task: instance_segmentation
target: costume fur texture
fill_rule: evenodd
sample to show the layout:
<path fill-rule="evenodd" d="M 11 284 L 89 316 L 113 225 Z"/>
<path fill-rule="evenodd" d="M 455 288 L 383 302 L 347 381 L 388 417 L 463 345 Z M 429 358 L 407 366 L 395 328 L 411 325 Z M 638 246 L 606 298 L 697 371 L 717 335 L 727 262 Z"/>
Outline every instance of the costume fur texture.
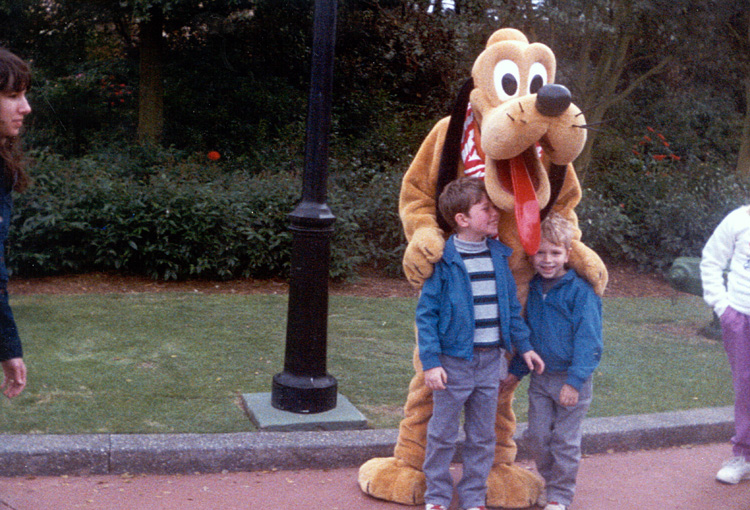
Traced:
<path fill-rule="evenodd" d="M 485 181 L 489 197 L 500 211 L 499 239 L 514 250 L 509 262 L 517 284 L 519 299 L 525 303 L 529 282 L 534 272 L 523 246 L 529 247 L 519 234 L 516 200 L 510 162 L 515 158 L 524 163 L 534 189 L 541 216 L 553 210 L 578 225 L 574 208 L 580 202 L 581 190 L 572 163 L 582 150 L 586 140 L 585 121 L 564 87 L 553 85 L 556 67 L 555 56 L 547 46 L 538 43 L 530 44 L 522 33 L 513 29 L 501 29 L 493 34 L 472 68 L 473 87 L 468 95 L 480 133 L 485 166 Z M 424 141 L 403 179 L 400 200 L 400 214 L 408 244 L 402 263 L 409 282 L 418 287 L 431 275 L 434 263 L 441 258 L 447 233 L 439 226 L 436 207 L 440 169 L 450 118 L 445 118 L 437 123 Z M 432 393 L 425 385 L 416 347 L 413 358 L 415 375 L 411 381 L 393 457 L 371 459 L 361 466 L 358 480 L 361 490 L 375 497 L 404 504 L 416 505 L 424 502 L 425 481 L 422 467 L 425 452 L 427 425 L 432 413 Z M 517 424 L 512 408 L 514 388 L 500 392 L 496 421 L 496 450 L 494 464 L 488 480 L 487 506 L 523 509 L 535 504 L 543 492 L 543 481 L 529 470 L 515 466 L 516 446 L 513 438 Z M 590 282 L 598 294 L 603 294 L 607 281 L 607 270 L 597 254 L 580 242 L 580 232 L 577 228 L 568 265 Z M 464 175 L 464 164 L 458 160 L 452 179 Z"/>

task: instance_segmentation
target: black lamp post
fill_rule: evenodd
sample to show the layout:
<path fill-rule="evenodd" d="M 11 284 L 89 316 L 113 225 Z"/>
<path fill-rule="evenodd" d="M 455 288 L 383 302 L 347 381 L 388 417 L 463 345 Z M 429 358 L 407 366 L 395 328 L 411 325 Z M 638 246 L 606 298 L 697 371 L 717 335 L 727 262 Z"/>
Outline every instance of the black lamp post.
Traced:
<path fill-rule="evenodd" d="M 308 110 L 306 148 L 302 200 L 290 215 L 290 226 L 293 236 L 284 370 L 273 377 L 271 405 L 277 409 L 298 413 L 317 413 L 336 408 L 337 380 L 326 371 L 327 345 L 328 283 L 331 236 L 335 219 L 326 202 L 327 159 L 330 122 L 336 15 L 336 0 L 315 0 L 314 31 L 311 82 Z"/>

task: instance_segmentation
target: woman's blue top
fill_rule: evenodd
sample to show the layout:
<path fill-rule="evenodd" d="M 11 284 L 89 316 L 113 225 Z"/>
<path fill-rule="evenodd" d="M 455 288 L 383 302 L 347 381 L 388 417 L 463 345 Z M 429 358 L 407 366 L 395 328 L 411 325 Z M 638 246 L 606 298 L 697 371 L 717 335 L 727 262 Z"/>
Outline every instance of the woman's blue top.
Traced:
<path fill-rule="evenodd" d="M 11 188 L 4 185 L 5 166 L 0 158 L 0 362 L 14 358 L 19 358 L 23 356 L 20 338 L 18 332 L 13 314 L 9 304 L 7 288 L 8 274 L 5 258 L 5 245 L 8 235 L 13 208 L 13 200 Z"/>

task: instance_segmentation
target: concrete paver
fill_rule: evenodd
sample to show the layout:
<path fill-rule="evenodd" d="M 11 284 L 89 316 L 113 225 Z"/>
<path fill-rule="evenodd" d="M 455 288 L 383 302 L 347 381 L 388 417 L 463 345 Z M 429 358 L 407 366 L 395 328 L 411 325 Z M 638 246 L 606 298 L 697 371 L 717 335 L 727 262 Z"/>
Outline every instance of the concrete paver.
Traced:
<path fill-rule="evenodd" d="M 393 510 L 413 508 L 373 499 L 361 493 L 356 483 L 357 467 L 331 469 L 164 475 L 103 475 L 39 477 L 0 477 L 0 510 L 59 510 L 82 509 L 111 510 L 127 509 L 150 510 L 264 510 L 271 509 L 294 510 L 344 510 L 352 509 Z M 650 450 L 604 453 L 586 456 L 581 465 L 576 500 L 570 510 L 742 510 L 750 508 L 750 481 L 732 487 L 715 481 L 714 476 L 721 464 L 731 453 L 731 447 L 726 442 Z M 533 468 L 530 462 L 522 460 L 521 465 Z"/>
<path fill-rule="evenodd" d="M 391 455 L 398 430 L 358 430 L 354 431 L 266 432 L 224 434 L 106 435 L 47 436 L 43 435 L 0 435 L 0 510 L 136 509 L 141 510 L 225 510 L 236 509 L 331 510 L 358 508 L 377 510 L 411 508 L 367 497 L 356 486 L 358 466 L 368 458 Z M 709 408 L 661 413 L 585 419 L 582 449 L 586 455 L 580 470 L 577 498 L 570 510 L 665 510 L 711 510 L 750 509 L 750 481 L 731 488 L 714 481 L 714 474 L 731 450 L 727 442 L 733 430 L 732 408 Z M 526 424 L 518 424 L 519 464 L 533 470 L 522 433 Z M 461 466 L 455 465 L 454 474 L 459 477 Z"/>

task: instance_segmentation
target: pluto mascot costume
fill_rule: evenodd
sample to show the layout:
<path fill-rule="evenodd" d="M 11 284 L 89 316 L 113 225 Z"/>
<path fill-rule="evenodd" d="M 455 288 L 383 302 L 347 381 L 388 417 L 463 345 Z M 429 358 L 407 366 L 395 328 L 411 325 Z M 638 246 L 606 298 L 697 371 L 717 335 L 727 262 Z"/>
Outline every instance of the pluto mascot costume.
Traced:
<path fill-rule="evenodd" d="M 580 200 L 581 190 L 572 163 L 582 150 L 586 139 L 585 119 L 566 88 L 555 84 L 556 58 L 547 45 L 531 43 L 516 29 L 501 29 L 494 33 L 473 65 L 472 77 L 459 93 L 452 115 L 439 121 L 428 135 L 403 179 L 400 197 L 400 214 L 408 243 L 402 263 L 409 282 L 418 287 L 431 275 L 434 263 L 440 259 L 448 232 L 436 209 L 437 197 L 448 182 L 464 175 L 484 178 L 489 197 L 500 210 L 499 239 L 514 250 L 509 262 L 515 277 L 521 302 L 525 302 L 533 270 L 527 256 L 536 252 L 540 239 L 539 222 L 553 209 L 578 225 L 574 209 Z M 432 413 L 432 393 L 425 385 L 417 348 L 412 359 L 416 373 L 411 381 L 393 457 L 371 459 L 360 467 L 358 480 L 361 490 L 373 497 L 414 506 L 424 502 L 425 478 L 422 469 L 425 452 L 427 425 Z M 523 508 L 536 504 L 543 491 L 543 481 L 529 470 L 514 465 L 516 446 L 513 440 L 516 424 L 512 404 L 514 387 L 500 393 L 496 422 L 496 453 L 488 484 L 487 505 L 492 507 Z M 590 282 L 599 295 L 603 293 L 607 280 L 606 268 L 597 254 L 580 242 L 578 230 L 568 264 Z"/>

